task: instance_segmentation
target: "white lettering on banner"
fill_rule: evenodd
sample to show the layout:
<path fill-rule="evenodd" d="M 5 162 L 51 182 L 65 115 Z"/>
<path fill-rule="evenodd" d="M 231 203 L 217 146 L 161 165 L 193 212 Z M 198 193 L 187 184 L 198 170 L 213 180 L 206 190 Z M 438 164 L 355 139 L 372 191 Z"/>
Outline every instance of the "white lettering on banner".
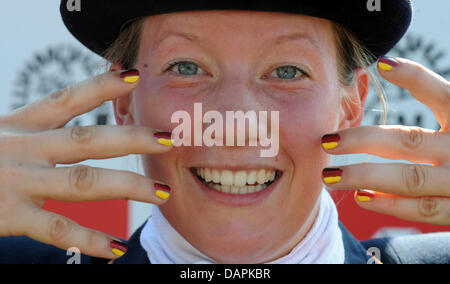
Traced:
<path fill-rule="evenodd" d="M 376 12 L 374 11 L 380 12 L 381 10 L 381 0 L 368 0 L 367 4 L 367 8 L 369 12 Z"/>

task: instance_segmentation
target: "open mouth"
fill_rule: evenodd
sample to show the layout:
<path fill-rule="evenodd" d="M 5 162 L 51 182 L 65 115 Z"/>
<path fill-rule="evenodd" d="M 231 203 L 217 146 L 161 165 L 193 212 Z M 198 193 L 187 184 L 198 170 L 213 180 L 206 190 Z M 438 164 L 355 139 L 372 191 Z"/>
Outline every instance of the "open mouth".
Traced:
<path fill-rule="evenodd" d="M 276 170 L 265 169 L 243 170 L 237 171 L 203 168 L 192 168 L 194 175 L 204 184 L 209 188 L 216 190 L 223 193 L 237 195 L 241 195 L 254 194 L 262 191 L 266 189 L 280 177 L 281 173 Z"/>

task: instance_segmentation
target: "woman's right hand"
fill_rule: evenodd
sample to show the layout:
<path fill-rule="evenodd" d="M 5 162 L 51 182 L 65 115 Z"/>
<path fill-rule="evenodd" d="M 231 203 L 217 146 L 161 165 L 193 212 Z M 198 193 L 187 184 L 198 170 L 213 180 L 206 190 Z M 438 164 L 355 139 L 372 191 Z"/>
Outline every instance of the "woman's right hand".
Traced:
<path fill-rule="evenodd" d="M 78 248 L 83 254 L 102 258 L 115 259 L 119 257 L 121 248 L 111 236 L 83 227 L 64 217 L 41 209 L 47 199 L 72 202 L 126 199 L 162 205 L 169 194 L 161 192 L 162 187 L 154 181 L 136 173 L 80 166 L 56 167 L 57 164 L 67 165 L 81 162 L 90 159 L 104 159 L 134 154 L 160 154 L 170 151 L 171 147 L 159 144 L 154 130 L 139 126 L 101 126 L 61 128 L 75 117 L 94 109 L 106 101 L 130 94 L 137 86 L 138 73 L 134 72 L 110 72 L 98 76 L 80 84 L 60 90 L 18 110 L 0 117 L 0 236 L 27 236 L 38 241 L 55 246 L 64 250 L 74 247 Z M 120 250 L 113 250 L 114 246 Z"/>

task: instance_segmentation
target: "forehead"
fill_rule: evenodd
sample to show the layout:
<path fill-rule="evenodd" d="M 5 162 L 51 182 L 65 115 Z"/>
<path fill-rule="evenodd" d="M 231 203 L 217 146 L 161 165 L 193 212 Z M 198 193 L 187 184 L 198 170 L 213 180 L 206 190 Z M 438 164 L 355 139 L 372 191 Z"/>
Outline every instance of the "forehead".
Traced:
<path fill-rule="evenodd" d="M 234 39 L 232 43 L 246 43 L 246 41 L 251 41 L 253 45 L 259 43 L 264 44 L 278 44 L 295 40 L 303 40 L 308 42 L 321 52 L 325 52 L 328 49 L 334 46 L 334 39 L 332 31 L 332 21 L 308 16 L 291 14 L 270 12 L 242 11 L 198 11 L 194 12 L 188 12 L 165 14 L 145 18 L 143 33 L 143 41 L 155 48 L 165 41 L 171 38 L 179 38 L 191 41 L 201 42 L 216 41 L 219 39 Z"/>

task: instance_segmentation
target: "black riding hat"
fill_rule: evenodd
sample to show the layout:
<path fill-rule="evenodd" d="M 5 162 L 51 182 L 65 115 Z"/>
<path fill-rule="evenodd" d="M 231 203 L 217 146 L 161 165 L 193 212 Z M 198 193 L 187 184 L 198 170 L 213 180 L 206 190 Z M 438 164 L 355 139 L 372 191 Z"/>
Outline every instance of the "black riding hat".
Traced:
<path fill-rule="evenodd" d="M 364 45 L 377 57 L 384 55 L 397 44 L 406 32 L 411 22 L 413 9 L 410 0 L 307 0 L 285 1 L 210 1 L 134 0 L 62 0 L 60 7 L 62 18 L 69 31 L 82 43 L 91 50 L 99 55 L 103 55 L 105 51 L 114 41 L 125 26 L 134 20 L 145 17 L 160 14 L 187 11 L 220 10 L 245 10 L 302 14 L 332 20 L 342 24 L 353 32 Z"/>

